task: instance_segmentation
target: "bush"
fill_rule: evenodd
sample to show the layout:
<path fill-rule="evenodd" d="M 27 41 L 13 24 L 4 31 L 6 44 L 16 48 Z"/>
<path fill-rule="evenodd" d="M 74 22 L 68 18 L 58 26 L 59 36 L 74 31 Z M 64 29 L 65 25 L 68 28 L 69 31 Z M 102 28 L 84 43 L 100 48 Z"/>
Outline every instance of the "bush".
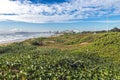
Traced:
<path fill-rule="evenodd" d="M 31 45 L 40 46 L 44 46 L 44 43 L 41 41 L 35 41 L 31 43 L 33 44 Z"/>

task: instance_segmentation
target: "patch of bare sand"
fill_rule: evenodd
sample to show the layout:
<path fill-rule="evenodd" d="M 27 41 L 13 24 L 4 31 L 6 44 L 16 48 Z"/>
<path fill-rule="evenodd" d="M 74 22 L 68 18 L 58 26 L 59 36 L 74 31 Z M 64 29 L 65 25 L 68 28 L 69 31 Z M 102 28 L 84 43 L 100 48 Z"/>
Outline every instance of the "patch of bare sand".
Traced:
<path fill-rule="evenodd" d="M 81 45 L 88 45 L 90 43 L 86 42 L 82 42 L 82 43 L 79 44 Z"/>
<path fill-rule="evenodd" d="M 9 42 L 7 43 L 1 43 L 0 46 L 6 46 L 11 44 L 15 42 Z"/>

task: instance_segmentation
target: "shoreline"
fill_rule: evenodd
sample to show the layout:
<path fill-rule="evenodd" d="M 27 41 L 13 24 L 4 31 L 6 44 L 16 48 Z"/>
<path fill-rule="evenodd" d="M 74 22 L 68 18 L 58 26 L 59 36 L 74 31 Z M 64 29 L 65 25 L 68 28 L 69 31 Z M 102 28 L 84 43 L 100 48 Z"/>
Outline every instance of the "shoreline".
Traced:
<path fill-rule="evenodd" d="M 21 39 L 8 41 L 4 42 L 2 42 L 1 41 L 0 46 L 6 46 L 14 43 L 21 42 L 25 41 L 25 40 L 38 38 L 40 37 L 35 37 L 33 38 Z M 64 34 L 56 34 L 49 36 L 44 36 L 47 37 L 56 37 Z M 43 37 L 42 35 L 41 37 Z"/>
<path fill-rule="evenodd" d="M 23 40 L 16 40 L 5 42 L 0 43 L 0 46 L 4 46 L 9 45 L 14 43 L 21 42 L 27 40 L 27 39 Z"/>

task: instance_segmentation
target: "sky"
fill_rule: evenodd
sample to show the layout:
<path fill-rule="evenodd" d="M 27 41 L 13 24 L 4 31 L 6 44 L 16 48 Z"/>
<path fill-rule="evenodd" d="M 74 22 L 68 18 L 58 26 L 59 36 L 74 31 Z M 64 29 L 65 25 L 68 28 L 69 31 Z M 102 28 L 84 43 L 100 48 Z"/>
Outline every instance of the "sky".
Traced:
<path fill-rule="evenodd" d="M 54 31 L 73 30 L 85 31 L 92 30 L 103 30 L 110 29 L 116 27 L 120 28 L 120 0 L 1 0 L 0 3 L 0 30 L 1 32 L 13 31 L 38 31 L 42 32 L 47 31 Z"/>

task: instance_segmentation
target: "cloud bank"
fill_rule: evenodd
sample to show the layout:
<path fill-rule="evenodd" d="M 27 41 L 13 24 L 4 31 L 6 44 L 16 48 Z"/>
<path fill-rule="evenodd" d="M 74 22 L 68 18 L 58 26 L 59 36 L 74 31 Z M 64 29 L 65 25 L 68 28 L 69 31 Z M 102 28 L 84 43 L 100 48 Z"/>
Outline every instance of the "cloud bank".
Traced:
<path fill-rule="evenodd" d="M 58 4 L 44 4 L 42 3 L 34 4 L 30 1 L 29 0 L 25 0 L 22 2 L 19 0 L 13 0 L 15 1 L 9 0 L 2 0 L 0 3 L 0 21 L 4 21 L 9 20 L 25 22 L 36 23 L 56 22 L 63 21 L 76 20 L 80 19 L 82 20 L 94 17 L 102 17 L 111 16 L 120 15 L 120 0 L 70 0 L 69 2 L 65 2 Z"/>

